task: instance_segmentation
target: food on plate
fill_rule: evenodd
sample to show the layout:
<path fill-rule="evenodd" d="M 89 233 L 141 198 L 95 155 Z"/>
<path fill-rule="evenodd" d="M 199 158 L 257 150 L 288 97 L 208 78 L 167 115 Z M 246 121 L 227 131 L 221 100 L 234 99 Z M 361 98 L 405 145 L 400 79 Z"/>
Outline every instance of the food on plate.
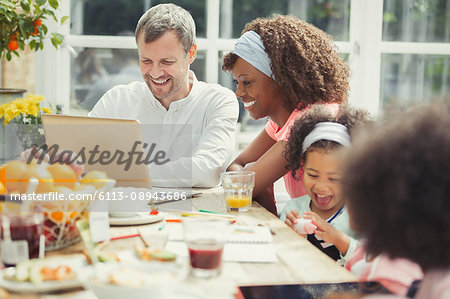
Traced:
<path fill-rule="evenodd" d="M 142 260 L 147 261 L 153 261 L 172 262 L 176 260 L 176 254 L 165 250 L 159 249 L 151 249 L 149 248 L 136 245 L 135 248 L 136 255 Z"/>
<path fill-rule="evenodd" d="M 121 261 L 117 254 L 116 253 L 108 252 L 107 252 L 103 250 L 99 250 L 96 248 L 95 247 L 94 252 L 97 258 L 98 262 L 119 262 Z M 85 255 L 87 263 L 92 265 L 92 261 L 87 251 L 85 250 L 83 250 L 83 254 Z"/>
<path fill-rule="evenodd" d="M 122 268 L 112 271 L 109 275 L 109 283 L 121 286 L 128 287 L 134 287 L 151 286 L 166 283 L 174 278 L 174 274 L 168 271 L 149 272 L 141 270 L 129 268 Z"/>
<path fill-rule="evenodd" d="M 66 265 L 50 266 L 46 265 L 45 260 L 28 260 L 20 262 L 16 265 L 14 275 L 4 277 L 7 279 L 20 282 L 25 282 L 40 283 L 44 281 L 64 281 L 71 280 L 75 279 L 75 275 L 74 271 L 70 267 Z"/>

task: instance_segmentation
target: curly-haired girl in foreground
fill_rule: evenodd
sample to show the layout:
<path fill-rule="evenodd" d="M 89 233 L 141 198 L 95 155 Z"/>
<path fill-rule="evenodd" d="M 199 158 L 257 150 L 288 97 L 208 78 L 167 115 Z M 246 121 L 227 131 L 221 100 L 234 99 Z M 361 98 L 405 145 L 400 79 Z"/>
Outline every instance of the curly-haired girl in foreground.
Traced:
<path fill-rule="evenodd" d="M 351 137 L 355 129 L 369 123 L 369 114 L 363 110 L 352 109 L 344 105 L 339 106 L 337 111 L 326 105 L 316 105 L 304 113 L 295 123 L 292 128 L 287 147 L 286 157 L 293 176 L 299 173 L 303 175 L 303 180 L 307 195 L 289 201 L 282 212 L 280 218 L 289 226 L 301 234 L 296 226 L 301 217 L 311 220 L 316 229 L 314 233 L 309 232 L 307 239 L 317 247 L 335 260 L 349 257 L 357 246 L 353 231 L 349 228 L 349 219 L 340 186 L 342 161 L 341 152 L 342 147 L 350 147 Z"/>
<path fill-rule="evenodd" d="M 349 67 L 339 56 L 329 35 L 312 25 L 291 16 L 278 16 L 271 18 L 259 18 L 247 24 L 243 30 L 242 35 L 236 42 L 234 51 L 225 55 L 222 70 L 231 72 L 237 85 L 236 95 L 240 98 L 252 118 L 257 119 L 267 117 L 271 118 L 265 128 L 233 162 L 229 167 L 228 171 L 246 168 L 256 172 L 254 194 L 263 206 L 276 214 L 273 194 L 267 192 L 274 182 L 284 175 L 285 184 L 291 199 L 305 194 L 302 182 L 294 180 L 286 168 L 287 163 L 283 155 L 289 130 L 296 118 L 309 106 L 316 103 L 341 103 L 347 100 Z"/>
<path fill-rule="evenodd" d="M 425 274 L 424 279 L 415 298 L 450 298 L 450 129 L 450 103 L 446 101 L 418 107 L 408 112 L 399 114 L 375 130 L 365 134 L 365 138 L 358 139 L 354 144 L 352 151 L 345 163 L 343 175 L 343 192 L 347 199 L 353 227 L 367 238 L 366 251 L 372 255 L 386 254 L 392 258 L 406 258 L 420 265 Z"/>

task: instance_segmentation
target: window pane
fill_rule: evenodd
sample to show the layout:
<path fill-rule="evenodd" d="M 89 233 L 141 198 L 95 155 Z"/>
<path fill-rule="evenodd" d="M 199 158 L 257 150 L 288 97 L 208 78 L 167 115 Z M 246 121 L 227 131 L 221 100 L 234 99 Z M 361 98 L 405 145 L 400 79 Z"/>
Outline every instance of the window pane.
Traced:
<path fill-rule="evenodd" d="M 423 55 L 401 54 L 382 54 L 381 85 L 381 103 L 383 107 L 391 104 L 404 105 L 411 103 L 415 103 L 426 102 L 447 97 L 450 92 L 450 55 Z"/>
<path fill-rule="evenodd" d="M 245 24 L 258 17 L 266 17 L 275 14 L 292 14 L 311 23 L 332 35 L 335 40 L 347 41 L 349 38 L 349 22 L 350 0 L 331 0 L 327 1 L 321 0 L 287 0 L 271 1 L 249 0 L 222 0 L 220 11 L 220 37 L 225 38 L 238 38 Z"/>
<path fill-rule="evenodd" d="M 76 49 L 79 53 L 77 58 L 71 58 L 71 114 L 76 114 L 83 115 L 90 111 L 104 93 L 114 86 L 121 84 L 127 84 L 136 81 L 141 81 L 142 77 L 140 71 L 137 50 L 129 49 L 107 49 L 89 48 L 81 49 Z M 205 76 L 205 51 L 199 51 L 195 60 L 191 67 L 199 80 L 204 80 Z"/>
<path fill-rule="evenodd" d="M 450 42 L 450 0 L 384 0 L 383 15 L 383 40 L 388 41 L 423 42 Z"/>
<path fill-rule="evenodd" d="M 177 1 L 165 1 L 157 0 L 153 1 L 145 0 L 140 1 L 120 0 L 91 0 L 87 1 L 79 0 L 74 0 L 71 5 L 71 34 L 98 35 L 116 35 L 123 31 L 129 31 L 134 32 L 137 23 L 142 14 L 150 7 L 162 3 L 174 3 L 188 10 L 192 15 L 196 24 L 198 37 L 206 37 L 206 18 L 205 14 L 206 0 L 198 1 L 179 0 Z"/>

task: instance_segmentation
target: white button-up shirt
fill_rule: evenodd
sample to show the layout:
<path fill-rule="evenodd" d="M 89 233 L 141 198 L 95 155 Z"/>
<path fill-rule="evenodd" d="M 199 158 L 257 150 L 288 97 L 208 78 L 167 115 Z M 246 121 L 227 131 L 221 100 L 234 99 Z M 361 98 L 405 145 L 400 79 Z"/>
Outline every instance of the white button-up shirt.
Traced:
<path fill-rule="evenodd" d="M 162 165 L 149 164 L 150 174 L 153 186 L 170 187 L 214 187 L 219 183 L 221 174 L 231 161 L 234 147 L 234 138 L 237 119 L 239 111 L 236 96 L 232 91 L 217 84 L 209 84 L 197 80 L 193 72 L 189 72 L 193 87 L 187 97 L 171 103 L 168 110 L 154 97 L 146 83 L 142 82 L 134 82 L 127 85 L 120 85 L 113 88 L 104 95 L 89 114 L 90 116 L 101 117 L 136 119 L 141 123 L 144 141 L 149 144 L 156 143 L 156 150 L 163 150 L 170 161 Z"/>

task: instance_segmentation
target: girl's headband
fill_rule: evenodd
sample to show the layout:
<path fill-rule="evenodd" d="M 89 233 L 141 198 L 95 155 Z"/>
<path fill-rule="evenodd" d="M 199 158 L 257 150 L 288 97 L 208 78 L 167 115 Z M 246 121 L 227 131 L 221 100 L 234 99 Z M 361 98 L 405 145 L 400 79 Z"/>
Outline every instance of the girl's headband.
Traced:
<path fill-rule="evenodd" d="M 347 128 L 343 125 L 338 123 L 332 122 L 322 122 L 316 124 L 314 128 L 305 138 L 302 145 L 302 153 L 305 153 L 310 146 L 317 141 L 322 140 L 327 140 L 336 142 L 344 146 L 349 147 L 351 145 L 350 141 L 350 137 L 348 133 Z"/>
<path fill-rule="evenodd" d="M 256 32 L 252 31 L 247 31 L 239 38 L 237 40 L 235 44 L 233 53 L 237 55 L 249 63 L 254 67 L 266 75 L 270 78 L 272 78 L 272 71 L 270 67 L 271 60 L 266 52 L 262 41 L 260 37 Z"/>

